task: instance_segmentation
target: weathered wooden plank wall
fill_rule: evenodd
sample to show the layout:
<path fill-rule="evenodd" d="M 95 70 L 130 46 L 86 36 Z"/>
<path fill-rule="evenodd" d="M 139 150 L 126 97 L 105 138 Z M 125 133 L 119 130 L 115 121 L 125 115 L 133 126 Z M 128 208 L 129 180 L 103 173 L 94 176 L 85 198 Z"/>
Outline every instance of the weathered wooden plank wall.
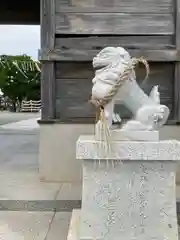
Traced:
<path fill-rule="evenodd" d="M 80 11 L 83 7 L 83 9 L 86 8 L 91 9 L 91 12 L 97 11 L 102 12 L 100 11 L 103 7 L 104 8 L 106 9 L 111 8 L 111 12 L 113 12 L 117 10 L 117 8 L 121 9 L 121 12 L 143 12 L 158 13 L 162 11 L 162 13 L 168 13 L 173 11 L 173 9 L 172 0 L 135 0 L 137 1 L 129 0 L 110 0 L 112 1 L 106 0 L 57 0 L 56 3 L 56 11 L 58 12 L 60 11 L 62 7 L 68 7 L 68 11 L 71 7 L 78 8 L 77 11 Z"/>
<path fill-rule="evenodd" d="M 94 109 L 89 107 L 87 103 L 90 96 L 91 87 L 92 87 L 93 70 L 90 62 L 83 63 L 79 62 L 75 63 L 56 63 L 56 69 L 58 69 L 56 73 L 56 82 L 57 86 L 56 90 L 57 105 L 58 107 L 56 113 L 58 118 L 65 118 L 69 119 L 78 118 L 90 118 L 94 116 Z M 154 85 L 158 84 L 160 85 L 161 101 L 165 104 L 172 110 L 173 87 L 172 81 L 174 73 L 174 64 L 168 63 L 150 63 L 150 75 L 146 83 L 142 84 L 144 78 L 146 73 L 143 67 L 138 69 L 137 74 L 137 78 L 139 79 L 139 83 L 145 91 L 145 92 L 149 93 Z M 124 117 L 128 117 L 129 113 L 124 107 L 123 114 Z M 121 110 L 122 113 L 122 108 L 116 108 L 117 111 Z"/>
<path fill-rule="evenodd" d="M 116 33 L 116 35 L 120 34 L 125 35 L 130 33 L 135 35 L 136 34 L 146 35 L 165 34 L 173 34 L 174 31 L 173 16 L 172 14 L 154 14 L 153 19 L 151 14 L 131 14 L 127 13 L 127 14 L 118 13 L 112 12 L 114 13 L 89 13 L 91 12 L 85 13 L 61 12 L 56 15 L 56 33 L 59 34 L 112 34 Z M 111 9 L 108 10 L 111 11 Z"/>
<path fill-rule="evenodd" d="M 41 0 L 42 42 L 40 57 L 43 63 L 42 85 L 43 115 L 43 120 L 59 119 L 63 122 L 80 122 L 88 123 L 94 121 L 94 109 L 87 102 L 89 98 L 92 85 L 91 83 L 94 73 L 91 63 L 93 58 L 103 47 L 120 45 L 126 48 L 134 56 L 144 56 L 150 63 L 150 75 L 148 81 L 142 86 L 147 93 L 150 91 L 153 85 L 159 84 L 162 102 L 170 107 L 171 111 L 170 119 L 175 121 L 180 121 L 180 39 L 179 24 L 180 0 L 78 0 Z M 137 75 L 139 79 L 143 79 L 143 70 L 138 68 Z M 129 116 L 128 110 L 122 110 L 125 117 Z M 119 111 L 119 106 L 115 108 Z"/>

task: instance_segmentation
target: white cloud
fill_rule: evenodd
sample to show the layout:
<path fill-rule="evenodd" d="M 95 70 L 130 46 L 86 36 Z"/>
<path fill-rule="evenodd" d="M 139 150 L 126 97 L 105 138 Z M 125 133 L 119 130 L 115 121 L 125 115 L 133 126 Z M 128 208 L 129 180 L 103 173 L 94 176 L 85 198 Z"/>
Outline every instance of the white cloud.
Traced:
<path fill-rule="evenodd" d="M 0 25 L 0 55 L 2 54 L 13 55 L 26 54 L 32 56 L 33 60 L 38 58 L 38 49 L 40 49 L 40 26 L 19 25 Z"/>

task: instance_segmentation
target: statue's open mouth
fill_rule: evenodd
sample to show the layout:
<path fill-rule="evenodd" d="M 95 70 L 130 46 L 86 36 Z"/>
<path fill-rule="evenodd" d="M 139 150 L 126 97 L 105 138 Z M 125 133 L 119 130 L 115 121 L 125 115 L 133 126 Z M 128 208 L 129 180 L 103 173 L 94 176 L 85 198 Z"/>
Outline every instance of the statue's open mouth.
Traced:
<path fill-rule="evenodd" d="M 94 70 L 100 70 L 104 68 L 105 67 L 107 66 L 103 65 L 105 66 L 100 65 L 102 66 L 94 66 Z"/>

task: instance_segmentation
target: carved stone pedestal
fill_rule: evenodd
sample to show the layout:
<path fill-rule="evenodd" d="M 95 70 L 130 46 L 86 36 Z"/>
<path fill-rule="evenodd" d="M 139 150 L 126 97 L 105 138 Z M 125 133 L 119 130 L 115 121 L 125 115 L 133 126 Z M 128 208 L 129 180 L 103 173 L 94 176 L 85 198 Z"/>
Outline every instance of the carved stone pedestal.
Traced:
<path fill-rule="evenodd" d="M 86 240 L 120 240 L 118 239 L 130 240 L 134 239 L 141 240 L 162 240 L 166 239 L 170 240 L 174 240 L 178 239 L 176 208 L 175 183 L 175 173 L 176 161 L 180 159 L 180 143 L 177 141 L 156 141 L 152 142 L 142 141 L 118 141 L 116 140 L 111 142 L 111 151 L 106 156 L 102 156 L 97 150 L 99 147 L 100 142 L 95 140 L 94 136 L 81 136 L 77 142 L 77 159 L 83 160 L 83 181 L 82 208 L 80 214 L 80 219 L 78 213 L 79 227 L 76 221 L 77 236 L 69 235 L 69 239 Z"/>

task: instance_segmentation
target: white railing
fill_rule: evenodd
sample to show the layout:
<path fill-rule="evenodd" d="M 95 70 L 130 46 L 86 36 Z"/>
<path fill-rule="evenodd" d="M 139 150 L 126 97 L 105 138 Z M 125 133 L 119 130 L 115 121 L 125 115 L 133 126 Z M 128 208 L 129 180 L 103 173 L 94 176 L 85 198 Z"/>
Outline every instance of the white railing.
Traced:
<path fill-rule="evenodd" d="M 37 101 L 29 100 L 31 101 L 22 101 L 21 110 L 21 112 L 39 112 L 41 108 L 41 100 Z"/>

